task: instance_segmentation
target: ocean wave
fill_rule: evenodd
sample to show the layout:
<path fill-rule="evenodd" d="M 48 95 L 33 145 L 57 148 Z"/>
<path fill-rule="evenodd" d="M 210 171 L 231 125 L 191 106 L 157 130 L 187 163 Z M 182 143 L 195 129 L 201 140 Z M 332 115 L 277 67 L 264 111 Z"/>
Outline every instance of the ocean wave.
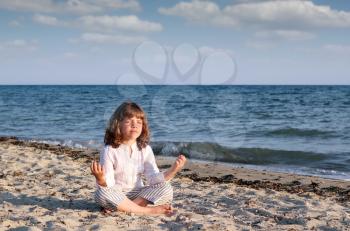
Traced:
<path fill-rule="evenodd" d="M 185 154 L 187 157 L 195 159 L 204 160 L 246 164 L 261 165 L 271 165 L 275 164 L 284 165 L 297 165 L 301 166 L 310 165 L 327 160 L 330 157 L 326 154 L 313 152 L 285 150 L 281 150 L 264 148 L 231 148 L 220 145 L 216 143 L 204 142 L 153 142 L 152 147 L 156 155 L 162 155 L 175 156 L 181 153 Z"/>
<path fill-rule="evenodd" d="M 82 141 L 77 141 L 69 139 L 37 139 L 22 137 L 17 137 L 21 140 L 31 142 L 41 143 L 53 145 L 57 145 L 69 147 L 74 148 L 78 148 L 83 149 L 90 148 L 101 149 L 103 146 L 103 144 L 98 142 L 94 140 Z"/>
<path fill-rule="evenodd" d="M 266 135 L 271 136 L 275 136 L 298 137 L 309 137 L 328 138 L 336 136 L 334 135 L 336 134 L 332 131 L 326 131 L 315 129 L 302 129 L 296 128 L 289 127 L 285 128 L 282 128 L 269 131 L 266 132 Z"/>
<path fill-rule="evenodd" d="M 328 154 L 304 151 L 284 150 L 264 148 L 253 148 L 249 147 L 233 148 L 223 146 L 217 143 L 207 142 L 183 142 L 161 141 L 151 142 L 151 145 L 155 155 L 172 156 L 176 156 L 181 153 L 192 159 L 208 161 L 215 161 L 240 164 L 263 165 L 283 165 L 306 166 L 320 166 L 329 160 L 331 158 Z M 104 145 L 96 140 L 82 141 L 74 141 L 70 139 L 64 140 L 57 139 L 53 140 L 47 139 L 31 139 L 21 138 L 21 140 L 65 146 L 77 148 L 92 148 L 101 149 Z"/>

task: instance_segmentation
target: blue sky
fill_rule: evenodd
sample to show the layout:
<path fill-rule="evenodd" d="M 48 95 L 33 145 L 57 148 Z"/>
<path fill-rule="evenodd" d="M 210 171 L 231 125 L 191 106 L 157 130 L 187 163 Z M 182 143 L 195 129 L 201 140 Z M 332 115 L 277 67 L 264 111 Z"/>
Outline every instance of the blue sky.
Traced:
<path fill-rule="evenodd" d="M 350 2 L 345 0 L 334 1 L 278 0 L 267 1 L 247 0 L 215 1 L 173 1 L 157 0 L 153 1 L 121 0 L 24 0 L 20 1 L 0 0 L 0 26 L 1 30 L 0 43 L 0 84 L 220 84 L 224 83 L 233 84 L 350 84 Z"/>

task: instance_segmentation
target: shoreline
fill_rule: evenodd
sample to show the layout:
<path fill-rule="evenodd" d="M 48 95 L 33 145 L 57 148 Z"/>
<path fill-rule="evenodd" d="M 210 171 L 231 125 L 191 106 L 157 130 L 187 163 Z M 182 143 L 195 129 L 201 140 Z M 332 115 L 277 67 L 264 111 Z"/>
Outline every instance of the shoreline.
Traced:
<path fill-rule="evenodd" d="M 350 182 L 316 177 L 230 167 L 219 163 L 201 163 L 189 160 L 182 171 L 172 181 L 174 196 L 173 206 L 176 212 L 172 217 L 161 216 L 157 217 L 139 216 L 118 212 L 108 215 L 101 213 L 99 208 L 92 198 L 95 188 L 94 178 L 90 173 L 89 165 L 91 160 L 98 157 L 98 150 L 73 148 L 18 140 L 14 137 L 0 137 L 0 199 L 0 229 L 48 230 L 107 230 L 111 229 L 154 230 L 280 230 L 322 230 L 327 227 L 333 230 L 346 230 L 350 225 Z M 174 158 L 169 157 L 156 156 L 158 166 L 162 170 L 170 166 Z"/>
<path fill-rule="evenodd" d="M 233 183 L 237 185 L 259 189 L 264 188 L 298 194 L 311 192 L 324 197 L 333 197 L 340 202 L 346 202 L 350 201 L 350 181 L 338 179 L 323 178 L 319 176 L 313 176 L 290 173 L 277 172 L 264 170 L 258 170 L 250 168 L 231 166 L 227 163 L 192 160 L 188 159 L 187 163 L 183 169 L 177 176 L 181 178 L 188 178 L 194 181 L 201 181 L 217 183 Z M 81 160 L 87 163 L 99 158 L 99 150 L 91 148 L 74 148 L 66 146 L 20 140 L 16 137 L 0 137 L 0 144 L 11 144 L 26 147 L 32 147 L 37 149 L 50 151 L 56 154 L 64 154 L 75 160 Z M 167 169 L 173 163 L 174 157 L 163 156 L 155 154 L 158 166 L 161 171 Z"/>
<path fill-rule="evenodd" d="M 238 156 L 238 159 L 228 160 L 230 159 L 221 160 L 221 158 L 207 160 L 192 154 L 192 152 L 196 152 L 196 146 L 192 151 L 192 147 L 182 148 L 183 142 L 177 141 L 152 141 L 150 144 L 156 156 L 163 158 L 176 156 L 177 152 L 185 153 L 188 159 L 191 159 L 192 162 L 198 162 L 204 164 L 208 163 L 211 164 L 213 163 L 221 165 L 227 165 L 233 168 L 241 168 L 260 171 L 261 172 L 269 172 L 284 173 L 297 175 L 317 177 L 325 179 L 345 181 L 350 181 L 350 172 L 344 172 L 340 170 L 330 170 L 319 168 L 316 166 L 311 167 L 309 166 L 304 169 L 301 165 L 285 164 L 279 165 L 279 163 L 268 163 L 265 165 L 262 163 L 254 163 L 254 161 L 242 161 L 239 156 L 249 155 L 249 159 L 254 159 L 254 157 L 250 156 L 249 151 L 243 151 L 239 148 L 231 150 L 233 154 Z M 52 146 L 65 147 L 78 150 L 88 150 L 88 152 L 99 152 L 102 146 L 101 143 L 98 148 L 96 145 L 92 146 L 84 146 L 88 144 L 76 143 L 70 139 L 68 142 L 57 140 L 34 139 L 29 137 L 5 136 L 0 135 L 0 139 L 6 140 L 12 138 L 19 141 L 23 141 L 27 143 L 46 144 Z M 282 155 L 286 152 L 295 152 L 291 150 L 270 149 L 255 147 L 244 147 L 243 150 L 252 149 L 253 154 L 255 149 L 259 149 L 267 151 L 271 151 L 278 155 Z M 229 147 L 220 145 L 215 143 L 203 142 L 186 143 L 185 141 L 185 146 L 189 145 L 198 144 L 218 145 L 222 148 L 230 149 Z M 168 150 L 167 143 L 171 145 L 180 145 L 175 149 L 178 151 Z M 216 156 L 217 154 L 216 150 L 208 147 L 211 153 Z M 257 158 L 261 158 L 258 155 Z"/>

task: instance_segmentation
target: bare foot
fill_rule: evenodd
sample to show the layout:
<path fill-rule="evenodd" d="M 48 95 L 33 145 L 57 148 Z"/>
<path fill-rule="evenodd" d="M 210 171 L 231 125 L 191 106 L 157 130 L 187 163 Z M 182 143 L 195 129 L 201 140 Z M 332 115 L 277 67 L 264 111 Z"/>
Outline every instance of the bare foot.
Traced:
<path fill-rule="evenodd" d="M 167 216 L 171 216 L 173 213 L 173 209 L 171 205 L 167 204 L 163 205 L 155 206 L 152 208 L 152 214 L 157 215 L 161 215 L 163 214 Z"/>
<path fill-rule="evenodd" d="M 101 207 L 101 211 L 103 215 L 108 215 L 112 213 L 112 210 Z"/>

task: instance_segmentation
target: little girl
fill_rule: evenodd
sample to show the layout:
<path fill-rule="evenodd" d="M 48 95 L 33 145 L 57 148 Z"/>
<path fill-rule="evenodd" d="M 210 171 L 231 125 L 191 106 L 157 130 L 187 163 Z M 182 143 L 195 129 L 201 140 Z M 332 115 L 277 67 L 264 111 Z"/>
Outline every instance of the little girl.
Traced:
<path fill-rule="evenodd" d="M 94 160 L 91 165 L 91 172 L 96 177 L 97 189 L 95 195 L 96 202 L 106 210 L 104 211 L 116 210 L 141 214 L 164 214 L 168 215 L 172 213 L 172 208 L 170 204 L 173 198 L 173 189 L 169 182 L 184 165 L 186 161 L 186 157 L 180 154 L 174 164 L 166 172 L 160 172 L 157 166 L 153 152 L 149 145 L 150 134 L 145 113 L 136 103 L 130 102 L 123 102 L 116 110 L 111 117 L 105 133 L 104 142 L 105 145 L 103 151 L 100 155 L 100 164 Z M 146 178 L 147 185 L 144 185 L 142 177 Z M 148 203 L 156 206 L 147 207 Z"/>

